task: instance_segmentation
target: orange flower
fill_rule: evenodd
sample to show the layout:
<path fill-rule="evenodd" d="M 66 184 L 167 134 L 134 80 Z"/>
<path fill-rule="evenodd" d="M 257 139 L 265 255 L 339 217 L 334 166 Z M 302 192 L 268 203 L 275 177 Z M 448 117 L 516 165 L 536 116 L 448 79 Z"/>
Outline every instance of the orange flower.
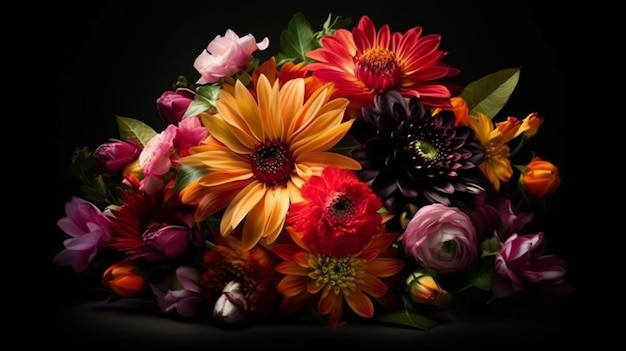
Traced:
<path fill-rule="evenodd" d="M 460 97 L 453 97 L 450 99 L 451 107 L 449 108 L 435 108 L 432 113 L 432 115 L 436 115 L 443 110 L 450 110 L 454 112 L 455 117 L 455 121 L 454 125 L 457 126 L 461 125 L 468 126 L 470 125 L 469 116 L 469 108 L 466 101 Z"/>
<path fill-rule="evenodd" d="M 123 297 L 131 297 L 136 296 L 143 292 L 146 288 L 146 277 L 143 275 L 137 272 L 137 266 L 130 262 L 118 262 L 111 265 L 104 273 L 102 282 L 104 286 L 112 290 L 117 294 Z"/>
<path fill-rule="evenodd" d="M 559 186 L 561 181 L 559 169 L 553 164 L 551 162 L 545 161 L 538 157 L 534 157 L 526 167 L 526 169 L 522 174 L 521 179 L 522 185 L 528 194 L 537 197 L 542 197 L 555 191 Z"/>
<path fill-rule="evenodd" d="M 242 244 L 245 249 L 250 249 L 262 239 L 268 244 L 272 244 L 282 231 L 290 203 L 303 200 L 299 189 L 311 176 L 321 174 L 323 168 L 327 166 L 356 170 L 362 167 L 353 158 L 330 151 L 349 131 L 353 121 L 342 121 L 348 101 L 342 98 L 330 99 L 331 84 L 326 84 L 315 90 L 309 97 L 305 98 L 305 78 L 296 78 L 283 83 L 277 82 L 272 83 L 262 74 L 257 80 L 255 95 L 237 80 L 233 93 L 221 89 L 216 106 L 217 115 L 200 115 L 210 134 L 203 144 L 190 148 L 190 155 L 180 159 L 181 164 L 207 171 L 205 175 L 194 181 L 181 191 L 183 203 L 198 203 L 194 219 L 199 222 L 224 209 L 219 231 L 224 236 L 229 235 L 242 224 Z"/>
<path fill-rule="evenodd" d="M 391 32 L 389 25 L 384 25 L 377 30 L 372 20 L 364 15 L 352 30 L 338 29 L 332 34 L 320 38 L 321 48 L 308 52 L 307 57 L 315 61 L 307 66 L 320 81 L 336 83 L 337 96 L 350 98 L 352 109 L 373 104 L 375 94 L 381 94 L 391 90 L 396 90 L 406 97 L 415 96 L 420 98 L 425 105 L 433 107 L 449 107 L 451 93 L 447 86 L 439 82 L 439 79 L 455 76 L 461 71 L 441 62 L 447 53 L 439 50 L 440 36 L 435 34 L 423 35 L 422 27 L 414 27 L 403 33 Z"/>
<path fill-rule="evenodd" d="M 308 303 L 314 303 L 319 314 L 329 315 L 328 324 L 335 329 L 346 323 L 340 321 L 346 303 L 356 314 L 365 318 L 372 318 L 374 314 L 374 306 L 370 296 L 382 303 L 382 299 L 388 297 L 389 288 L 384 279 L 395 275 L 403 269 L 404 261 L 390 257 L 385 252 L 396 239 L 397 234 L 377 234 L 369 244 L 359 253 L 339 258 L 314 252 L 302 241 L 302 233 L 298 233 L 291 227 L 286 227 L 294 244 L 279 244 L 271 250 L 284 261 L 275 266 L 276 271 L 285 275 L 277 285 L 278 292 L 285 296 L 279 308 L 280 313 L 290 313 L 298 311 Z"/>
<path fill-rule="evenodd" d="M 528 138 L 533 136 L 536 134 L 543 123 L 543 119 L 538 113 L 534 112 L 529 114 L 526 118 L 524 118 L 517 134 L 524 133 L 524 136 Z"/>

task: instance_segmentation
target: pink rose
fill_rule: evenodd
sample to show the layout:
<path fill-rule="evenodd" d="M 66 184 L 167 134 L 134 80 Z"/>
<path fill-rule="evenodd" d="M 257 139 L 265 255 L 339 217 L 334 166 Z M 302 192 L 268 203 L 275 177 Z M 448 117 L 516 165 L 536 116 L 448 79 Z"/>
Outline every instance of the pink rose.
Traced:
<path fill-rule="evenodd" d="M 209 44 L 207 48 L 195 59 L 194 66 L 201 75 L 196 84 L 203 84 L 214 83 L 220 80 L 221 78 L 235 74 L 244 68 L 248 62 L 252 53 L 258 50 L 265 50 L 269 45 L 269 40 L 266 36 L 261 42 L 257 43 L 253 35 L 249 34 L 240 38 L 234 31 L 228 29 L 224 36 L 217 36 Z"/>
<path fill-rule="evenodd" d="M 458 208 L 446 206 L 442 204 L 433 204 L 421 207 L 410 221 L 403 235 L 402 242 L 407 255 L 422 265 L 442 274 L 452 273 L 468 267 L 477 261 L 479 252 L 479 244 L 475 229 L 470 218 Z"/>
<path fill-rule="evenodd" d="M 195 92 L 184 88 L 180 88 L 175 91 L 166 91 L 156 100 L 157 109 L 161 117 L 169 124 L 178 124 L 182 119 L 187 109 L 195 97 Z"/>

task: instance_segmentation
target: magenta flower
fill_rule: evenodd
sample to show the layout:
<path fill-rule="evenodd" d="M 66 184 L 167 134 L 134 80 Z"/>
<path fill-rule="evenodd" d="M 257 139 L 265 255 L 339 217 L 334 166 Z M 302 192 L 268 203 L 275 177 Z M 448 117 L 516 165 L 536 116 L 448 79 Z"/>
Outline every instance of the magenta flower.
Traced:
<path fill-rule="evenodd" d="M 155 284 L 150 284 L 151 290 L 157 299 L 157 303 L 163 313 L 177 313 L 181 316 L 189 318 L 197 316 L 202 311 L 202 300 L 198 283 L 199 277 L 199 273 L 196 268 L 188 266 L 181 266 L 176 269 L 175 276 Z"/>
<path fill-rule="evenodd" d="M 156 101 L 157 109 L 161 117 L 169 124 L 177 125 L 182 119 L 187 109 L 195 97 L 195 92 L 189 89 L 184 88 L 180 88 L 173 91 L 165 91 Z"/>
<path fill-rule="evenodd" d="M 53 263 L 60 265 L 72 265 L 75 272 L 80 272 L 85 271 L 97 253 L 100 245 L 110 239 L 112 231 L 109 227 L 109 222 L 106 213 L 101 212 L 99 208 L 86 200 L 76 197 L 72 197 L 71 201 L 65 203 L 65 209 L 66 217 L 60 219 L 57 224 L 64 232 L 71 236 L 71 238 L 64 240 L 65 249 L 58 253 L 53 259 Z"/>
<path fill-rule="evenodd" d="M 544 239 L 544 234 L 540 232 L 536 234 L 520 236 L 516 234 L 511 235 L 503 244 L 495 258 L 495 270 L 498 275 L 492 286 L 494 293 L 498 296 L 507 296 L 533 286 L 546 293 L 557 294 L 569 290 L 570 286 L 564 279 L 566 272 L 566 261 L 558 256 L 544 254 L 546 246 Z"/>
<path fill-rule="evenodd" d="M 262 41 L 257 43 L 255 37 L 250 34 L 240 37 L 233 31 L 229 29 L 224 36 L 217 36 L 209 43 L 207 48 L 195 59 L 194 66 L 201 75 L 196 84 L 205 84 L 214 83 L 227 76 L 233 75 L 243 69 L 248 62 L 252 53 L 258 50 L 265 50 L 269 45 L 269 40 L 266 36 Z"/>
<path fill-rule="evenodd" d="M 148 229 L 143 235 L 143 245 L 136 250 L 144 260 L 151 262 L 160 262 L 175 259 L 184 253 L 190 245 L 191 235 L 191 229 L 187 227 L 175 225 L 169 225 L 160 227 Z"/>
<path fill-rule="evenodd" d="M 101 144 L 94 150 L 93 157 L 95 163 L 99 170 L 105 173 L 113 173 L 121 171 L 128 165 L 136 160 L 141 152 L 142 147 L 136 140 L 132 139 L 126 141 L 114 139 L 109 139 L 109 142 Z"/>
<path fill-rule="evenodd" d="M 479 244 L 475 229 L 470 218 L 457 207 L 450 207 L 437 203 L 422 207 L 418 210 L 408 224 L 402 238 L 402 242 L 407 255 L 425 267 L 429 268 L 440 274 L 452 273 L 468 267 L 477 261 L 479 252 Z"/>

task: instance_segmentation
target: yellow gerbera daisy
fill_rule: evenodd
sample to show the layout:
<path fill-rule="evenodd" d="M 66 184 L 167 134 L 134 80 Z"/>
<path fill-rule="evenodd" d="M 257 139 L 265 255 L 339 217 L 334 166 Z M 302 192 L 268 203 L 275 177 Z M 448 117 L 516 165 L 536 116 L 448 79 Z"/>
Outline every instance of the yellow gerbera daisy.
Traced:
<path fill-rule="evenodd" d="M 516 117 L 510 117 L 505 121 L 494 124 L 492 120 L 486 115 L 479 112 L 477 116 L 469 116 L 470 125 L 474 131 L 485 152 L 485 156 L 484 161 L 478 166 L 492 184 L 496 190 L 499 190 L 501 181 L 507 182 L 511 178 L 513 171 L 510 160 L 510 148 L 507 143 L 517 136 L 521 123 Z"/>
<path fill-rule="evenodd" d="M 220 225 L 220 231 L 225 237 L 241 224 L 243 245 L 247 250 L 264 238 L 268 245 L 276 240 L 283 228 L 286 214 L 291 202 L 301 201 L 300 187 L 313 175 L 320 175 L 323 168 L 329 166 L 355 170 L 360 169 L 360 164 L 350 157 L 328 151 L 342 139 L 351 127 L 351 121 L 342 121 L 348 102 L 345 98 L 331 99 L 332 84 L 326 84 L 315 90 L 308 98 L 305 94 L 305 80 L 301 78 L 272 83 L 262 74 L 255 85 L 256 91 L 251 92 L 239 80 L 232 91 L 221 89 L 215 115 L 203 114 L 202 119 L 210 134 L 203 144 L 190 149 L 190 155 L 180 159 L 181 164 L 208 170 L 205 175 L 186 186 L 181 193 L 183 202 L 198 204 L 194 219 L 199 222 L 225 208 Z"/>

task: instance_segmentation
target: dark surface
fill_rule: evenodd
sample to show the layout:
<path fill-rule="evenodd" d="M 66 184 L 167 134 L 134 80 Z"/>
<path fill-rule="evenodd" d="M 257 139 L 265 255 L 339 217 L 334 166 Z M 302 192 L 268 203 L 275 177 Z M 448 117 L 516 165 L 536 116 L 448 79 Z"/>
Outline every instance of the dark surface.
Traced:
<path fill-rule="evenodd" d="M 409 329 L 352 325 L 341 331 L 302 325 L 259 326 L 234 333 L 195 324 L 185 324 L 165 319 L 157 314 L 134 314 L 136 306 L 121 304 L 104 308 L 100 298 L 94 301 L 84 288 L 84 281 L 68 267 L 56 267 L 49 262 L 61 248 L 65 235 L 54 224 L 64 215 L 63 203 L 76 193 L 75 183 L 66 177 L 71 153 L 75 148 L 86 145 L 92 148 L 116 135 L 115 114 L 140 119 L 157 129 L 163 126 L 156 113 L 155 100 L 182 73 L 193 81 L 197 76 L 192 64 L 195 58 L 212 39 L 229 28 L 241 35 L 252 33 L 259 39 L 268 36 L 271 42 L 267 54 L 276 52 L 280 34 L 294 12 L 301 10 L 315 27 L 319 27 L 329 13 L 352 17 L 354 24 L 363 13 L 369 15 L 378 26 L 388 22 L 393 30 L 402 31 L 416 25 L 423 25 L 425 33 L 442 34 L 442 48 L 450 53 L 445 61 L 463 71 L 456 81 L 464 84 L 503 68 L 523 66 L 520 83 L 503 113 L 524 118 L 529 112 L 539 111 L 546 121 L 533 146 L 560 167 L 564 179 L 560 191 L 551 199 L 555 211 L 541 220 L 553 251 L 569 261 L 569 279 L 579 287 L 584 285 L 580 234 L 566 229 L 577 212 L 565 199 L 571 188 L 574 170 L 566 161 L 565 126 L 573 89 L 574 73 L 568 65 L 575 36 L 562 13 L 546 10 L 540 5 L 496 5 L 441 2 L 385 1 L 335 2 L 331 5 L 288 3 L 277 6 L 261 2 L 222 9 L 210 2 L 176 1 L 164 8 L 109 0 L 98 5 L 39 7 L 37 13 L 26 12 L 35 38 L 20 41 L 19 51 L 30 59 L 29 73 L 18 78 L 29 87 L 19 93 L 31 96 L 25 109 L 31 114 L 35 107 L 40 119 L 36 128 L 44 135 L 35 155 L 37 162 L 51 163 L 45 182 L 36 176 L 43 167 L 29 164 L 28 173 L 36 174 L 30 186 L 38 195 L 25 198 L 18 208 L 25 209 L 28 223 L 36 224 L 32 234 L 20 236 L 12 254 L 18 263 L 11 273 L 19 289 L 11 289 L 11 312 L 17 321 L 11 325 L 18 342 L 37 345 L 61 345 L 89 342 L 148 346 L 179 345 L 187 347 L 228 342 L 256 342 L 271 346 L 279 340 L 299 340 L 301 346 L 311 343 L 322 346 L 342 340 L 364 345 L 425 345 L 433 349 L 443 345 L 493 343 L 508 347 L 537 342 L 575 344 L 582 338 L 591 337 L 601 343 L 605 341 L 604 332 L 579 332 L 599 323 L 586 314 L 590 309 L 579 293 L 562 307 L 548 313 L 508 313 L 483 316 L 474 321 L 440 326 L 426 333 Z M 46 216 L 35 215 L 32 210 L 43 208 Z M 492 336 L 487 342 L 481 336 Z"/>

